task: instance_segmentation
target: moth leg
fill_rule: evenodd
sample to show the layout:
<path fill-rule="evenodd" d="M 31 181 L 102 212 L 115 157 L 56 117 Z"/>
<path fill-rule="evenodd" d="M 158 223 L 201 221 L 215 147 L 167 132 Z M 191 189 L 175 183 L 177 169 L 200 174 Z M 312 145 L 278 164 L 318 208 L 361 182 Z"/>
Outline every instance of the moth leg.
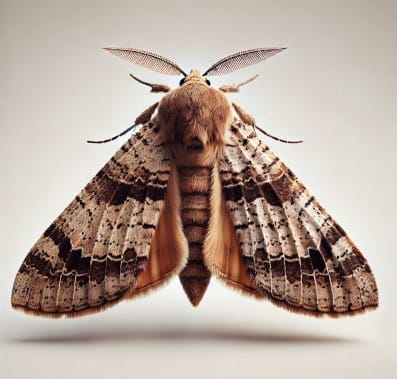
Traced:
<path fill-rule="evenodd" d="M 134 125 L 142 125 L 150 121 L 151 118 L 159 103 L 160 102 L 156 102 L 143 111 L 135 120 L 134 123 Z"/>
<path fill-rule="evenodd" d="M 234 93 L 239 92 L 239 89 L 240 87 L 249 83 L 256 79 L 258 76 L 259 75 L 255 75 L 255 76 L 245 81 L 238 84 L 227 85 L 223 85 L 218 89 L 221 91 L 227 93 Z"/>
<path fill-rule="evenodd" d="M 254 118 L 239 106 L 237 104 L 233 103 L 232 104 L 234 109 L 238 115 L 239 117 L 244 123 L 253 127 L 255 126 L 256 122 Z"/>
<path fill-rule="evenodd" d="M 252 127 L 253 131 L 255 134 L 256 136 L 256 132 L 255 128 L 256 122 L 254 118 L 239 106 L 237 104 L 233 103 L 232 104 L 234 109 L 241 120 L 244 123 Z"/>
<path fill-rule="evenodd" d="M 144 85 L 151 87 L 151 92 L 156 93 L 163 92 L 165 93 L 170 91 L 172 89 L 168 86 L 163 84 L 154 84 L 146 82 L 131 74 L 130 73 L 131 78 Z"/>
<path fill-rule="evenodd" d="M 267 132 L 258 126 L 257 126 L 254 118 L 239 106 L 237 104 L 233 103 L 232 104 L 234 109 L 241 120 L 244 123 L 252 127 L 253 129 L 254 134 L 257 135 L 256 130 L 257 129 L 263 133 L 265 135 L 271 138 L 280 142 L 288 143 L 293 144 L 297 143 L 301 143 L 304 141 L 300 140 L 288 140 L 277 137 Z"/>
<path fill-rule="evenodd" d="M 134 124 L 126 129 L 120 133 L 110 138 L 103 140 L 96 141 L 94 140 L 87 140 L 87 143 L 99 144 L 104 143 L 110 142 L 122 136 L 130 131 L 139 125 L 142 125 L 150 121 L 152 115 L 159 103 L 157 102 L 156 102 L 141 113 L 135 120 Z"/>

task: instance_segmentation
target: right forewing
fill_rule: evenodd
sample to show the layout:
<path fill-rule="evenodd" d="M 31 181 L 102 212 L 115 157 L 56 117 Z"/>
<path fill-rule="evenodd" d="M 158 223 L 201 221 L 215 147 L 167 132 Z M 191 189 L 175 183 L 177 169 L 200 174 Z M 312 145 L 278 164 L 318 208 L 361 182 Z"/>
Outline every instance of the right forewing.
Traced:
<path fill-rule="evenodd" d="M 263 144 L 250 127 L 236 119 L 230 129 L 230 139 L 225 148 L 225 154 L 219 165 L 219 179 L 228 211 L 222 218 L 231 217 L 235 238 L 225 222 L 222 230 L 226 230 L 230 241 L 227 249 L 213 250 L 209 265 L 220 278 L 235 286 L 237 281 L 242 289 L 251 293 L 253 288 L 257 296 L 267 297 L 275 303 L 296 312 L 301 311 L 316 315 L 326 314 L 337 315 L 355 313 L 378 306 L 378 295 L 375 280 L 368 263 L 359 250 L 342 229 L 298 180 L 292 172 Z M 240 274 L 242 265 L 251 280 Z M 221 259 L 215 254 L 222 255 L 227 254 L 231 259 Z"/>

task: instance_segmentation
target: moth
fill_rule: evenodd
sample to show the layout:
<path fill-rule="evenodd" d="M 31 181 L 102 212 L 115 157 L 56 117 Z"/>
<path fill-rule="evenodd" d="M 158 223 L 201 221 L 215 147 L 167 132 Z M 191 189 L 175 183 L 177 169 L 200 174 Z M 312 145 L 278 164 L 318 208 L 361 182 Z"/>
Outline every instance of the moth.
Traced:
<path fill-rule="evenodd" d="M 229 73 L 246 66 L 255 64 L 283 50 L 283 48 L 262 48 L 243 51 L 219 60 L 202 74 L 196 69 L 186 73 L 175 63 L 156 54 L 132 48 L 106 48 L 112 53 L 133 63 L 164 74 L 183 76 L 177 89 L 172 89 L 165 85 L 148 83 L 132 75 L 138 82 L 151 87 L 151 92 L 166 92 L 162 99 L 145 110 L 135 121 L 133 127 L 141 126 L 96 175 L 40 237 L 23 262 L 16 277 L 12 292 L 12 306 L 38 315 L 57 316 L 77 316 L 101 310 L 124 299 L 130 299 L 159 287 L 177 275 L 191 303 L 196 307 L 204 295 L 212 275 L 244 294 L 266 299 L 288 310 L 318 316 L 326 314 L 334 316 L 355 314 L 378 306 L 377 286 L 369 265 L 357 247 L 297 178 L 269 149 L 256 134 L 257 126 L 253 118 L 224 94 L 239 91 L 240 87 L 253 79 L 239 84 L 213 88 L 206 77 Z"/>

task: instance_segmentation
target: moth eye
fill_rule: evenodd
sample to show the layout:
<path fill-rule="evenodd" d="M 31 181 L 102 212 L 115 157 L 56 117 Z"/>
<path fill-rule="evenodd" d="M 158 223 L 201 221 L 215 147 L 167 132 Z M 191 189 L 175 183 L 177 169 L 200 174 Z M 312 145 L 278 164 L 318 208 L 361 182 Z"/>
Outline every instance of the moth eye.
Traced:
<path fill-rule="evenodd" d="M 185 78 L 182 78 L 179 83 L 180 87 L 181 86 L 185 83 Z"/>
<path fill-rule="evenodd" d="M 205 81 L 208 86 L 212 85 L 211 84 L 211 83 L 207 78 Z"/>

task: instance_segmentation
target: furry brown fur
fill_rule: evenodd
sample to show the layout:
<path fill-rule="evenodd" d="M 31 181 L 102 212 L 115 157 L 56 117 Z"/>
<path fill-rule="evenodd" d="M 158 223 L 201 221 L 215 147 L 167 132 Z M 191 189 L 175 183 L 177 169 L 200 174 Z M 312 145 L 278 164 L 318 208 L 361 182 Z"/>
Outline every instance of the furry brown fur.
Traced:
<path fill-rule="evenodd" d="M 223 93 L 207 85 L 204 79 L 195 69 L 185 78 L 185 84 L 165 95 L 159 104 L 158 113 L 158 118 L 162 140 L 173 152 L 177 165 L 214 165 L 225 142 L 226 131 L 232 120 L 232 105 Z M 192 148 L 195 142 L 201 143 L 203 149 L 196 149 Z"/>

